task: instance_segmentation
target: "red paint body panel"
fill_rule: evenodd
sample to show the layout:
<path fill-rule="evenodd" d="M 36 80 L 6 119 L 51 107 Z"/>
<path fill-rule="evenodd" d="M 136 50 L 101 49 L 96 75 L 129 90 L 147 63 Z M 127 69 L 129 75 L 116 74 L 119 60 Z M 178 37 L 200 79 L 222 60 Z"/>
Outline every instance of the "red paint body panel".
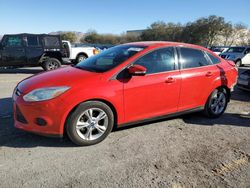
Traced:
<path fill-rule="evenodd" d="M 178 104 L 180 89 L 180 84 L 181 80 L 179 70 L 174 71 L 143 76 L 133 77 L 129 81 L 124 84 L 124 101 L 125 117 L 125 121 L 128 122 L 136 121 L 142 119 L 149 118 L 166 114 L 171 113 L 177 112 Z M 173 82 L 169 83 L 166 81 L 170 78 L 172 78 L 175 80 Z"/>
<path fill-rule="evenodd" d="M 154 117 L 177 112 L 205 105 L 207 99 L 213 90 L 218 87 L 223 85 L 230 89 L 236 83 L 237 75 L 237 71 L 234 66 L 217 56 L 222 62 L 218 64 L 202 67 L 183 70 L 177 70 L 142 76 L 134 76 L 127 80 L 118 80 L 113 78 L 117 73 L 136 59 L 152 50 L 166 46 L 171 46 L 175 47 L 182 46 L 199 49 L 213 53 L 206 49 L 195 45 L 170 42 L 141 42 L 132 44 L 150 46 L 113 69 L 103 73 L 97 73 L 81 70 L 70 66 L 52 71 L 36 75 L 24 80 L 18 84 L 18 88 L 21 93 L 20 96 L 13 94 L 14 106 L 14 112 L 16 115 L 16 105 L 29 123 L 25 124 L 18 122 L 15 115 L 15 127 L 28 131 L 45 134 L 56 135 L 63 135 L 65 122 L 69 114 L 76 106 L 85 101 L 92 100 L 101 100 L 113 106 L 117 115 L 117 125 Z M 25 102 L 22 96 L 35 89 L 54 86 L 69 86 L 70 89 L 58 97 L 50 100 L 38 102 Z M 39 126 L 34 122 L 37 117 L 41 117 L 47 120 L 48 125 L 44 126 Z"/>

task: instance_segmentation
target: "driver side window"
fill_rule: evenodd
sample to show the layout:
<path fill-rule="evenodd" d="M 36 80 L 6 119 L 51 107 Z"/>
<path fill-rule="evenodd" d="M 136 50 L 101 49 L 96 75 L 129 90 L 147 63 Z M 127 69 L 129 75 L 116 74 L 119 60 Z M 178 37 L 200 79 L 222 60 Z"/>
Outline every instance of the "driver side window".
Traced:
<path fill-rule="evenodd" d="M 147 70 L 146 74 L 151 74 L 175 70 L 175 62 L 174 49 L 171 47 L 166 47 L 168 48 L 159 49 L 149 53 L 137 60 L 134 64 L 144 66 Z"/>

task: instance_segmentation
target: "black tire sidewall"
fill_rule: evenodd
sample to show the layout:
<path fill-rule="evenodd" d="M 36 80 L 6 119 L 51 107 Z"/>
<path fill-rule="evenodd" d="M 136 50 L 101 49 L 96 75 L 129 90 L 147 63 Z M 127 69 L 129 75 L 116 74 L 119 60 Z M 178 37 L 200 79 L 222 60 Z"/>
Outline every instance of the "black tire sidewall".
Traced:
<path fill-rule="evenodd" d="M 57 68 L 61 67 L 61 63 L 58 59 L 54 58 L 48 58 L 47 61 L 46 60 L 43 64 L 43 68 L 45 71 L 54 70 L 56 69 L 49 69 L 49 63 L 51 63 L 51 61 L 56 62 L 58 66 Z"/>
<path fill-rule="evenodd" d="M 82 61 L 79 61 L 80 57 L 83 57 L 84 59 L 84 60 L 88 58 L 84 55 L 78 55 L 76 61 L 76 63 L 80 63 Z"/>
<path fill-rule="evenodd" d="M 208 99 L 206 103 L 204 111 L 205 111 L 205 113 L 208 117 L 215 118 L 219 117 L 223 114 L 227 107 L 228 101 L 228 96 L 225 90 L 226 89 L 220 88 L 219 89 L 215 89 L 211 94 Z M 219 92 L 223 92 L 225 94 L 226 98 L 226 102 L 225 107 L 221 113 L 217 114 L 214 113 L 211 109 L 211 105 L 213 96 L 217 93 Z"/>
<path fill-rule="evenodd" d="M 104 103 L 97 101 L 87 101 L 89 102 L 85 102 L 79 105 L 75 110 L 69 117 L 66 123 L 66 130 L 67 134 L 72 142 L 73 142 L 77 145 L 82 146 L 87 146 L 96 144 L 104 140 L 108 135 L 111 131 L 113 127 L 114 123 L 114 116 L 113 112 L 109 106 Z M 98 139 L 89 141 L 88 140 L 84 140 L 77 134 L 76 130 L 76 126 L 75 126 L 79 117 L 85 110 L 86 110 L 90 108 L 99 108 L 101 109 L 107 114 L 108 118 L 108 126 L 106 132 L 101 136 Z"/>
<path fill-rule="evenodd" d="M 241 60 L 237 60 L 235 63 L 236 67 L 241 67 L 242 65 L 242 64 Z"/>

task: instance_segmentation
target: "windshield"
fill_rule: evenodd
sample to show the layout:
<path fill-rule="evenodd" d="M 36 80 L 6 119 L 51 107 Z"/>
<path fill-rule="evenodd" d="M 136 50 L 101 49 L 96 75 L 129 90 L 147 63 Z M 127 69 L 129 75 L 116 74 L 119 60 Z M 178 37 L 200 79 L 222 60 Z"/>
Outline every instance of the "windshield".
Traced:
<path fill-rule="evenodd" d="M 232 47 L 228 49 L 227 52 L 232 53 L 241 53 L 246 49 L 243 47 Z"/>
<path fill-rule="evenodd" d="M 97 55 L 91 57 L 81 62 L 74 67 L 95 72 L 104 72 L 109 70 L 119 65 L 123 62 L 125 61 L 139 52 L 146 48 L 146 46 L 126 45 L 120 45 L 122 46 L 117 46 L 104 51 L 101 53 Z"/>

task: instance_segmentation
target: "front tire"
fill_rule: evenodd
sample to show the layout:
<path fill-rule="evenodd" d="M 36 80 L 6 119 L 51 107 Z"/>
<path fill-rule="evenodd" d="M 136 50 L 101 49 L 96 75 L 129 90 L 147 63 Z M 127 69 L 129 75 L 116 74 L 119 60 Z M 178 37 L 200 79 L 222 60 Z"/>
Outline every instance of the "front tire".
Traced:
<path fill-rule="evenodd" d="M 61 67 L 61 63 L 58 59 L 54 58 L 48 58 L 44 63 L 43 61 L 42 67 L 45 71 L 54 70 L 60 67 Z"/>
<path fill-rule="evenodd" d="M 235 63 L 236 67 L 241 67 L 242 65 L 242 61 L 241 60 L 237 60 Z"/>
<path fill-rule="evenodd" d="M 217 118 L 221 116 L 224 112 L 226 109 L 228 101 L 228 96 L 226 90 L 222 88 L 218 88 L 220 89 L 215 89 L 209 97 L 206 103 L 204 111 L 207 116 L 211 118 Z"/>
<path fill-rule="evenodd" d="M 82 103 L 76 109 L 69 117 L 66 124 L 66 131 L 71 141 L 80 146 L 87 146 L 96 144 L 104 140 L 112 130 L 114 123 L 114 115 L 112 111 L 109 106 L 104 103 L 97 101 L 90 101 Z"/>

